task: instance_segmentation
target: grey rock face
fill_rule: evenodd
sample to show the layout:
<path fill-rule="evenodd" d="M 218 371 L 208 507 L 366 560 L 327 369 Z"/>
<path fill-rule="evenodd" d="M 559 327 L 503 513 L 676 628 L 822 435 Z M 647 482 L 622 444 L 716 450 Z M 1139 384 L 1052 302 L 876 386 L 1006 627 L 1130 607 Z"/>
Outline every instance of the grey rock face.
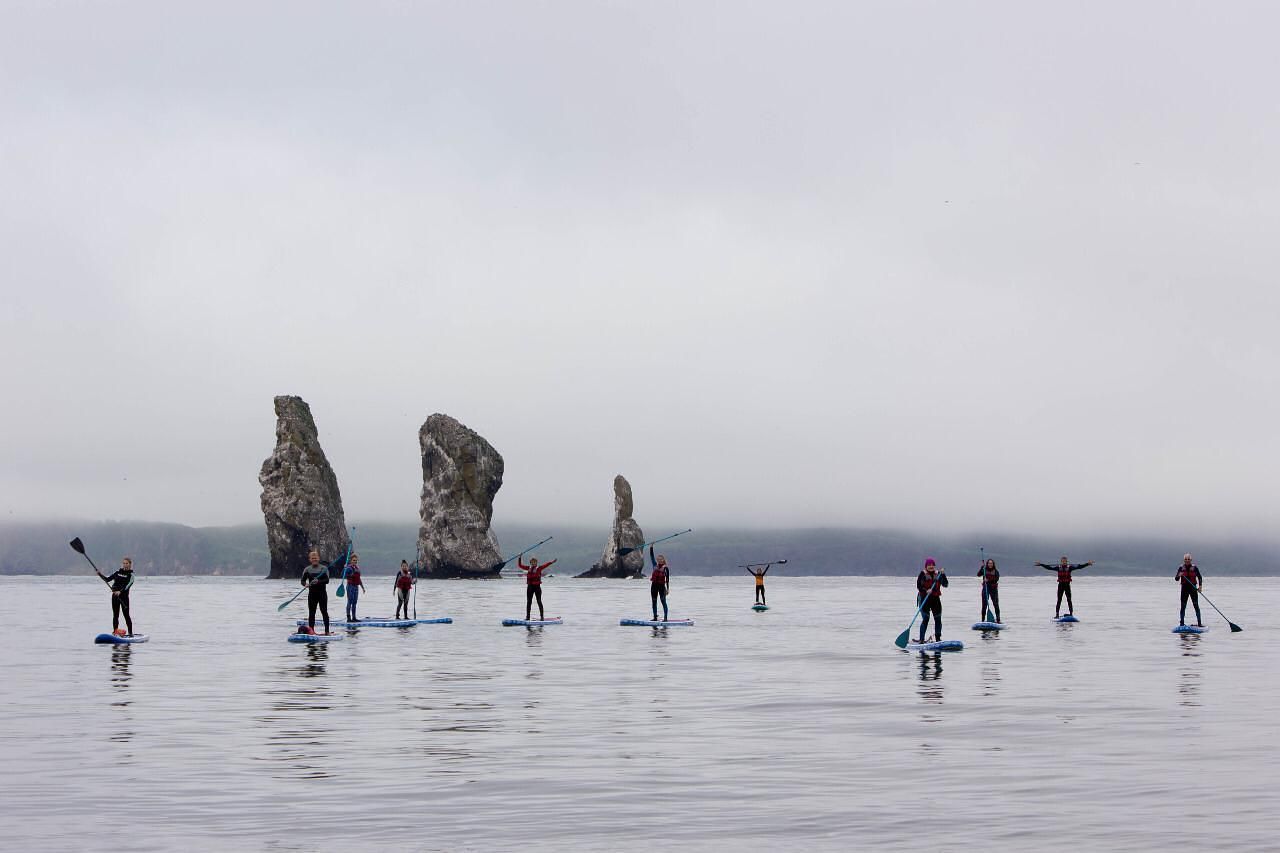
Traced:
<path fill-rule="evenodd" d="M 319 443 L 317 429 L 308 404 L 296 396 L 278 396 L 273 399 L 277 418 L 275 450 L 264 462 L 259 475 L 262 488 L 261 505 L 266 525 L 270 563 L 270 579 L 299 576 L 312 548 L 319 549 L 323 561 L 334 560 L 346 551 L 348 540 L 341 498 L 336 477 Z"/>
<path fill-rule="evenodd" d="M 436 578 L 492 578 L 498 576 L 497 566 L 502 560 L 497 540 L 490 528 L 493 510 L 493 500 L 501 486 L 504 470 L 504 459 L 488 441 L 450 416 L 436 413 L 428 417 L 419 432 L 424 485 L 421 496 L 418 544 L 428 576 Z"/>
<path fill-rule="evenodd" d="M 614 482 L 614 521 L 610 535 L 604 547 L 600 561 L 589 570 L 577 577 L 629 578 L 643 576 L 645 561 L 643 552 L 634 551 L 621 556 L 618 552 L 625 548 L 638 548 L 644 541 L 643 532 L 633 517 L 634 505 L 632 490 L 627 480 L 621 475 L 616 475 Z"/>

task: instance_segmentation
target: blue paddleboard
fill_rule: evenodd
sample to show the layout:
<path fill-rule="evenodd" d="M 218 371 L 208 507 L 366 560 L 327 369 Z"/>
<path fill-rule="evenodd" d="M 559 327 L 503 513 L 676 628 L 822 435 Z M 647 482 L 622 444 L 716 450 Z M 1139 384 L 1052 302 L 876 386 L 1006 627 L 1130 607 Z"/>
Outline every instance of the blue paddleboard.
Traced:
<path fill-rule="evenodd" d="M 149 640 L 149 636 L 145 634 L 136 634 L 121 636 L 116 635 L 112 633 L 101 633 L 95 637 L 94 643 L 99 644 L 107 644 L 124 645 L 138 643 L 144 643 Z"/>
<path fill-rule="evenodd" d="M 997 631 L 1002 630 L 1006 627 L 1004 623 L 985 621 L 973 623 L 972 628 L 974 630 L 987 631 Z"/>
<path fill-rule="evenodd" d="M 1076 623 L 1081 620 L 1073 615 L 1068 615 L 1066 616 L 1057 617 L 1052 621 L 1059 623 Z"/>
<path fill-rule="evenodd" d="M 362 619 L 355 621 L 330 621 L 330 627 L 344 627 L 349 628 L 368 627 L 372 628 L 379 627 L 410 627 L 418 623 L 416 619 L 398 619 L 384 618 L 380 619 Z M 307 620 L 297 620 L 296 624 L 301 627 L 309 624 Z"/>
<path fill-rule="evenodd" d="M 296 633 L 288 636 L 288 641 L 294 643 L 315 643 L 342 640 L 343 636 L 339 634 L 312 634 Z"/>
<path fill-rule="evenodd" d="M 753 610 L 759 612 L 767 611 L 770 608 L 766 605 L 762 604 L 754 604 L 752 607 Z"/>
<path fill-rule="evenodd" d="M 958 640 L 946 640 L 921 643 L 909 642 L 906 648 L 907 651 L 915 652 L 918 651 L 957 651 L 963 649 L 963 643 Z"/>
<path fill-rule="evenodd" d="M 537 627 L 563 624 L 563 617 L 554 617 L 544 620 L 502 619 L 502 626 L 516 626 Z"/>
<path fill-rule="evenodd" d="M 695 622 L 691 619 L 663 620 L 647 620 L 621 619 L 619 624 L 622 626 L 640 626 L 661 627 L 692 626 Z"/>
<path fill-rule="evenodd" d="M 1172 628 L 1172 633 L 1179 634 L 1199 634 L 1206 633 L 1209 629 L 1204 627 L 1181 625 Z"/>

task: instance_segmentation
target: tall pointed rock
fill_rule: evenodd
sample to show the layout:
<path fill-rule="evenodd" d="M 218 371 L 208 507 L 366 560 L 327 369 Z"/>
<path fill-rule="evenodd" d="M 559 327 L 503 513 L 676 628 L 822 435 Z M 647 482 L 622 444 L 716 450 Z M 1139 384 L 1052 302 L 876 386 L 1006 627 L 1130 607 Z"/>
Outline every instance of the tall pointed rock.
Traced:
<path fill-rule="evenodd" d="M 631 485 L 622 475 L 616 475 L 614 482 L 614 519 L 610 535 L 604 547 L 600 561 L 578 577 L 630 578 L 643 575 L 645 555 L 639 550 L 620 555 L 621 550 L 638 548 L 644 541 L 643 532 L 633 517 L 634 503 Z"/>
<path fill-rule="evenodd" d="M 504 459 L 487 440 L 452 417 L 437 413 L 428 417 L 419 434 L 424 485 L 421 496 L 418 545 L 423 565 L 431 578 L 464 578 L 497 577 L 497 567 L 502 560 L 497 540 L 490 527 L 493 511 L 493 501 L 503 482 Z"/>
<path fill-rule="evenodd" d="M 344 552 L 348 544 L 347 531 L 337 479 L 319 443 L 317 428 L 308 404 L 297 396 L 278 396 L 273 399 L 277 420 L 275 449 L 263 464 L 258 478 L 262 488 L 261 505 L 266 525 L 270 564 L 269 578 L 295 577 L 300 574 L 312 548 L 319 549 L 323 561 L 333 560 Z"/>

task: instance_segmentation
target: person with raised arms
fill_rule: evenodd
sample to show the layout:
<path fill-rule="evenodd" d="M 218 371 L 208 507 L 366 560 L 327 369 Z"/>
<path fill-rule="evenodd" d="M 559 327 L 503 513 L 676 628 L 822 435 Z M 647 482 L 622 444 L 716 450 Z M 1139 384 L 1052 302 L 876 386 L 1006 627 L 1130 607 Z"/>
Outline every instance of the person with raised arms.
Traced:
<path fill-rule="evenodd" d="M 330 622 L 327 605 L 328 566 L 321 566 L 319 551 L 314 549 L 309 552 L 309 564 L 305 567 L 301 577 L 301 585 L 308 589 L 308 625 L 309 633 L 314 633 L 316 612 L 318 608 L 322 616 L 325 634 L 330 634 Z"/>
<path fill-rule="evenodd" d="M 925 559 L 924 567 L 917 577 L 917 604 L 921 610 L 922 618 L 919 643 L 926 643 L 926 631 L 932 613 L 935 625 L 935 641 L 942 641 L 942 615 L 941 588 L 950 585 L 944 570 L 939 570 L 933 557 Z"/>
<path fill-rule="evenodd" d="M 358 621 L 357 608 L 359 593 L 365 589 L 358 563 L 358 555 L 353 553 L 350 557 L 344 571 L 344 578 L 347 590 L 346 621 L 351 622 Z"/>
<path fill-rule="evenodd" d="M 529 565 L 525 565 L 521 557 L 517 556 L 517 562 L 519 570 L 525 573 L 527 582 L 526 593 L 526 621 L 531 621 L 531 608 L 533 600 L 536 596 L 540 614 L 539 621 L 545 621 L 545 614 L 543 604 L 541 586 L 544 572 L 554 564 L 558 558 L 554 559 L 547 563 L 540 565 L 536 557 L 530 557 Z"/>
<path fill-rule="evenodd" d="M 135 633 L 131 619 L 130 602 L 130 590 L 135 578 L 132 566 L 132 559 L 126 556 L 122 559 L 121 568 L 114 572 L 109 576 L 105 576 L 94 568 L 97 575 L 111 588 L 112 600 L 112 630 L 113 634 L 119 635 L 119 621 L 122 614 L 124 618 L 127 632 L 126 636 L 131 636 Z"/>
<path fill-rule="evenodd" d="M 667 597 L 669 589 L 670 570 L 664 555 L 655 555 L 653 546 L 651 544 L 649 552 L 652 567 L 650 592 L 653 612 L 653 621 L 658 621 L 657 611 L 659 598 L 661 600 L 663 615 L 662 621 L 668 621 L 668 612 Z"/>
<path fill-rule="evenodd" d="M 395 619 L 401 619 L 402 609 L 404 619 L 410 619 L 410 592 L 416 584 L 416 580 L 412 575 L 407 561 L 402 560 L 399 571 L 394 580 L 394 588 L 397 601 Z"/>
<path fill-rule="evenodd" d="M 1070 615 L 1074 615 L 1071 589 L 1072 573 L 1094 564 L 1093 560 L 1080 564 L 1070 564 L 1067 555 L 1062 555 L 1058 566 L 1038 562 L 1034 564 L 1043 569 L 1056 572 L 1058 583 L 1055 610 L 1055 618 L 1060 617 L 1060 607 L 1065 593 Z"/>
<path fill-rule="evenodd" d="M 995 622 L 1001 623 L 998 584 L 1000 576 L 996 563 L 993 559 L 986 559 L 976 574 L 984 579 L 981 596 L 981 608 L 979 622 L 987 620 L 988 601 L 994 611 Z"/>
<path fill-rule="evenodd" d="M 1194 565 L 1192 555 L 1188 553 L 1183 556 L 1182 564 L 1177 569 L 1174 578 L 1180 585 L 1180 605 L 1179 626 L 1185 626 L 1185 612 L 1189 597 L 1192 602 L 1196 616 L 1196 627 L 1203 627 L 1199 599 L 1199 594 L 1203 587 L 1203 577 L 1198 567 Z"/>
<path fill-rule="evenodd" d="M 763 568 L 757 571 L 748 565 L 747 570 L 755 579 L 755 603 L 763 605 L 767 605 L 765 594 L 764 577 L 772 564 L 766 564 Z"/>

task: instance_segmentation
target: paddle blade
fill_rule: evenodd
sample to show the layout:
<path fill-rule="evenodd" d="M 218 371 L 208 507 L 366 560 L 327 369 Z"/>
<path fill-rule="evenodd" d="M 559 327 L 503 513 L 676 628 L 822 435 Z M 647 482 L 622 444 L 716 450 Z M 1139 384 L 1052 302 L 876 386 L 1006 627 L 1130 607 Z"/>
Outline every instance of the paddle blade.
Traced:
<path fill-rule="evenodd" d="M 287 600 L 280 604 L 277 608 L 278 612 L 283 611 L 287 607 L 293 602 L 294 598 L 290 598 L 292 599 Z"/>
<path fill-rule="evenodd" d="M 341 581 L 336 591 L 336 597 L 345 597 L 345 590 L 344 586 Z"/>
<path fill-rule="evenodd" d="M 789 560 L 785 559 L 777 560 L 777 564 L 780 565 L 787 564 Z"/>
<path fill-rule="evenodd" d="M 78 536 L 69 542 L 70 547 L 78 553 L 82 555 L 86 555 L 86 552 L 83 543 Z"/>
<path fill-rule="evenodd" d="M 1234 623 L 1228 622 L 1231 632 L 1235 633 L 1237 632 L 1241 632 L 1244 630 L 1240 626 Z"/>
<path fill-rule="evenodd" d="M 905 649 L 909 641 L 910 628 L 906 629 L 895 639 L 895 645 L 900 648 Z"/>

